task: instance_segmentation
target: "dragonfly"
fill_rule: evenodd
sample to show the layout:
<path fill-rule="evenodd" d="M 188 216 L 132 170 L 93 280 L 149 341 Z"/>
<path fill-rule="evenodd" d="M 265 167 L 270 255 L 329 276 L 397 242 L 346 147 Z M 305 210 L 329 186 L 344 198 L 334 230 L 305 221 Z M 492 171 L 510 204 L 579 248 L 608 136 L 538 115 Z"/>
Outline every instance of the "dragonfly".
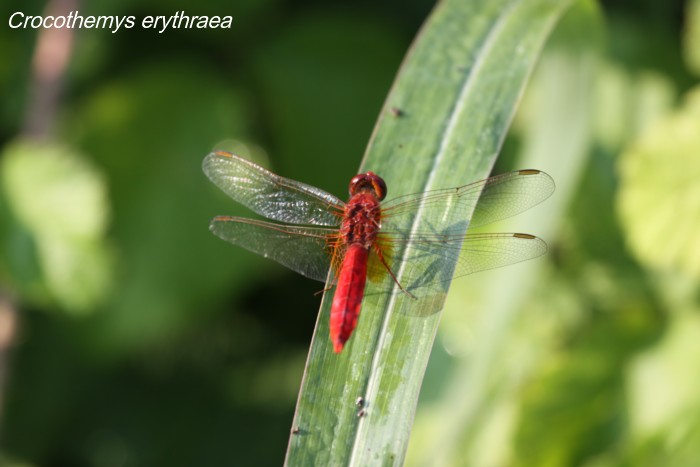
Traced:
<path fill-rule="evenodd" d="M 275 174 L 246 159 L 219 149 L 207 155 L 203 162 L 203 171 L 213 183 L 234 200 L 273 222 L 243 217 L 217 216 L 211 221 L 210 230 L 222 239 L 273 260 L 307 277 L 335 286 L 330 315 L 330 337 L 335 353 L 341 352 L 357 325 L 367 280 L 376 282 L 380 290 L 407 294 L 414 299 L 421 289 L 448 284 L 454 278 L 527 260 L 543 255 L 547 249 L 546 243 L 534 235 L 518 233 L 465 233 L 466 229 L 484 225 L 513 216 L 542 202 L 554 192 L 554 180 L 544 172 L 532 169 L 512 171 L 462 186 L 399 196 L 384 202 L 388 188 L 381 177 L 372 172 L 355 175 L 349 183 L 350 199 L 346 202 L 319 188 Z M 436 221 L 425 230 L 418 230 L 414 224 L 418 212 L 434 214 Z M 468 214 L 473 212 L 471 220 L 467 221 Z"/>

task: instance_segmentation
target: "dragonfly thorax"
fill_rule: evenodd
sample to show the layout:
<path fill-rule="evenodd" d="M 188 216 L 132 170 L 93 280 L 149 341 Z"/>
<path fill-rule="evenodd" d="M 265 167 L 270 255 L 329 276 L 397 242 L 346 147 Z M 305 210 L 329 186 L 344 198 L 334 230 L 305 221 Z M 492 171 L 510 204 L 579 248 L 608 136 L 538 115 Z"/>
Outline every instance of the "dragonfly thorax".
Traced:
<path fill-rule="evenodd" d="M 340 232 L 342 240 L 346 245 L 359 244 L 368 249 L 373 245 L 381 226 L 381 210 L 379 201 L 372 193 L 360 192 L 352 197 L 346 205 L 344 216 Z"/>

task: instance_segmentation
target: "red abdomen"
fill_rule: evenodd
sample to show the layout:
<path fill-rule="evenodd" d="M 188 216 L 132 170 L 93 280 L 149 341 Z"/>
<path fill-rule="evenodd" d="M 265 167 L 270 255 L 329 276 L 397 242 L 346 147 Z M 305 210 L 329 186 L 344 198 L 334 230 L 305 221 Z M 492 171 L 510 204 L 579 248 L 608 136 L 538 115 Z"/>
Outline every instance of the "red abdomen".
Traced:
<path fill-rule="evenodd" d="M 367 273 L 368 249 L 359 244 L 349 245 L 342 263 L 336 289 L 333 300 L 330 317 L 330 336 L 336 353 L 340 352 L 356 326 L 359 315 L 364 292 Z"/>

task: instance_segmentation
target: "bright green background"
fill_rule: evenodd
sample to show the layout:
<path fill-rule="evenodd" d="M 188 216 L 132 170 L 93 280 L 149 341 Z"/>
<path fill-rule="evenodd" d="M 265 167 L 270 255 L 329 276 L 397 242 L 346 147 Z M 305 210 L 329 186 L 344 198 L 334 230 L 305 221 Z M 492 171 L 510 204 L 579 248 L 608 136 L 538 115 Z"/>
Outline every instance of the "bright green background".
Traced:
<path fill-rule="evenodd" d="M 177 11 L 234 16 L 231 30 L 79 31 L 51 143 L 39 144 L 21 138 L 35 31 L 9 29 L 4 21 L 17 7 L 3 3 L 0 41 L 0 331 L 6 331 L 7 308 L 15 310 L 17 323 L 10 348 L 3 347 L 2 460 L 20 465 L 93 466 L 280 465 L 284 453 L 319 298 L 313 295 L 321 286 L 214 238 L 206 226 L 215 214 L 246 214 L 204 178 L 200 160 L 215 145 L 255 158 L 280 173 L 344 196 L 347 181 L 356 171 L 376 117 L 404 53 L 432 4 L 425 2 L 216 1 L 204 7 L 184 1 L 87 3 L 81 14 L 170 15 Z M 600 28 L 593 28 L 582 45 L 577 20 L 563 21 L 533 78 L 496 171 L 529 166 L 550 172 L 560 186 L 554 199 L 501 228 L 546 235 L 551 251 L 545 259 L 454 282 L 426 380 L 407 461 L 425 465 L 439 459 L 446 465 L 689 465 L 700 456 L 700 402 L 697 363 L 700 356 L 700 129 L 700 7 L 697 2 L 619 1 L 602 2 Z M 40 14 L 45 4 L 31 0 L 20 7 L 27 14 Z M 547 212 L 566 213 L 549 220 Z"/>

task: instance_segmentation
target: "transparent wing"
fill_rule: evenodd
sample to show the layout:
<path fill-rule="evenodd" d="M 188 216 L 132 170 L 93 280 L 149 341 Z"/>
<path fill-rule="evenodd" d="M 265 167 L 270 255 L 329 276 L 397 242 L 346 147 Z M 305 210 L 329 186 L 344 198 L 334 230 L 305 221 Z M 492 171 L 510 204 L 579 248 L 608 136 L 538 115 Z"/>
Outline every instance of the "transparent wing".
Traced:
<path fill-rule="evenodd" d="M 392 272 L 397 275 L 402 286 L 409 291 L 425 287 L 447 287 L 452 279 L 481 271 L 507 266 L 543 255 L 547 250 L 547 245 L 542 239 L 528 234 L 512 233 L 495 233 L 460 235 L 444 235 L 420 234 L 408 240 L 402 233 L 381 233 L 377 242 Z M 379 261 L 374 261 L 370 264 L 373 269 L 371 277 L 384 267 Z"/>
<path fill-rule="evenodd" d="M 225 216 L 220 216 L 213 219 L 210 225 L 210 230 L 216 235 L 224 240 L 276 261 L 285 266 L 305 276 L 322 282 L 326 282 L 338 230 L 316 227 L 290 226 L 244 218 Z"/>
<path fill-rule="evenodd" d="M 462 222 L 467 212 L 475 209 L 469 227 L 481 226 L 516 215 L 538 204 L 547 198 L 554 192 L 555 184 L 551 177 L 545 173 L 537 170 L 521 170 L 506 173 L 456 188 L 444 189 L 397 197 L 383 204 L 383 228 L 394 231 L 402 231 L 409 228 L 415 214 L 421 209 L 426 209 L 431 220 L 440 225 L 451 225 Z"/>
<path fill-rule="evenodd" d="M 334 226 L 340 224 L 344 203 L 334 196 L 322 190 L 306 184 L 279 176 L 245 159 L 224 151 L 215 151 L 206 156 L 203 162 L 203 171 L 217 186 L 232 198 L 260 215 L 273 220 L 295 224 L 320 225 Z"/>

